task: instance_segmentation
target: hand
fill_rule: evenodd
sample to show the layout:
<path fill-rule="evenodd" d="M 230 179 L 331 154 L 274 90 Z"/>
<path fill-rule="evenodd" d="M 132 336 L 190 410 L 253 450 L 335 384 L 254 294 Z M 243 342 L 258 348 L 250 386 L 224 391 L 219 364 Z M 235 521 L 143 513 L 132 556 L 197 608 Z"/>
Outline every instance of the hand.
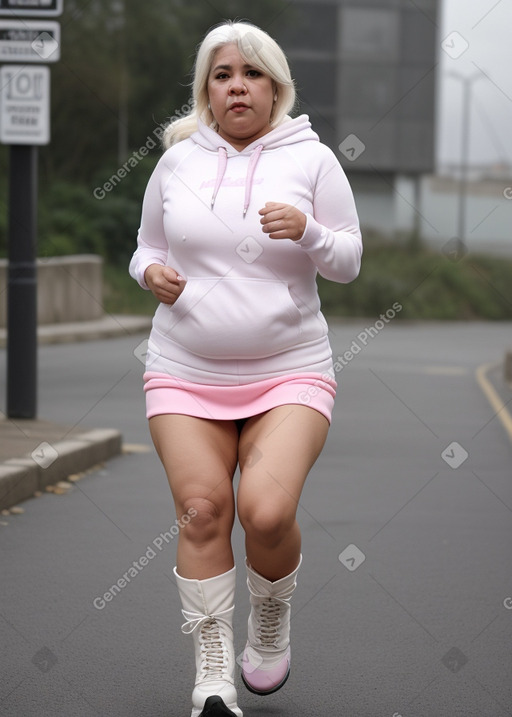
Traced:
<path fill-rule="evenodd" d="M 155 297 L 162 303 L 172 305 L 176 300 L 184 289 L 186 282 L 175 270 L 170 267 L 157 264 L 152 264 L 145 269 L 144 278 L 147 285 Z"/>
<path fill-rule="evenodd" d="M 268 233 L 271 239 L 290 239 L 294 241 L 298 240 L 303 236 L 306 226 L 306 218 L 305 214 L 296 208 L 290 205 L 273 202 L 266 202 L 265 207 L 258 211 L 262 215 L 261 222 L 263 232 Z"/>

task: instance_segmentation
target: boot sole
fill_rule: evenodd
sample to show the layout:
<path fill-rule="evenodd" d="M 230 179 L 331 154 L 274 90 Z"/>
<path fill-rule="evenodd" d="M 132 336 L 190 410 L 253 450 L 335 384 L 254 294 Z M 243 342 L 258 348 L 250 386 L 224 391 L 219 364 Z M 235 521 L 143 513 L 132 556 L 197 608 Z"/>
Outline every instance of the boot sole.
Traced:
<path fill-rule="evenodd" d="M 260 691 L 251 686 L 246 680 L 243 673 L 241 674 L 242 680 L 246 688 L 252 693 L 261 696 L 269 695 L 274 693 L 283 687 L 287 680 L 290 674 L 290 667 L 285 676 L 281 682 L 277 685 L 269 690 L 264 691 Z"/>
<path fill-rule="evenodd" d="M 220 696 L 209 696 L 206 701 L 203 709 L 199 717 L 236 717 L 235 713 L 228 708 Z"/>

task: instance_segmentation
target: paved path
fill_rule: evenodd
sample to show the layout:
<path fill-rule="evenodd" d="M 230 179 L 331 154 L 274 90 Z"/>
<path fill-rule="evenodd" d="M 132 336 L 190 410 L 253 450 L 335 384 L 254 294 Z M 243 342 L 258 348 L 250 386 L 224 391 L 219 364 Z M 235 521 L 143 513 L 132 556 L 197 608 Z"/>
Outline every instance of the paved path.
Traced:
<path fill-rule="evenodd" d="M 474 376 L 478 365 L 500 361 L 512 342 L 511 324 L 378 324 L 359 322 L 332 325 L 331 339 L 338 361 L 340 389 L 329 440 L 307 483 L 298 513 L 303 532 L 304 566 L 294 600 L 292 674 L 284 690 L 261 699 L 239 688 L 240 702 L 246 717 L 315 715 L 321 717 L 504 717 L 512 714 L 511 652 L 512 616 L 512 579 L 510 568 L 512 498 L 511 439 Z M 170 497 L 162 469 L 150 447 L 141 391 L 143 337 L 40 348 L 40 414 L 43 419 L 82 429 L 115 428 L 123 431 L 127 452 L 75 483 L 72 491 L 25 501 L 23 515 L 0 516 L 0 631 L 1 649 L 0 714 L 10 717 L 188 717 L 192 658 L 190 641 L 180 633 L 181 616 L 172 575 L 176 532 Z M 243 571 L 239 569 L 235 625 L 237 652 L 243 648 L 247 610 Z M 243 565 L 243 537 L 237 525 L 233 536 L 237 561 Z M 492 370 L 487 374 L 507 402 L 512 393 Z M 115 595 L 110 588 L 131 568 L 131 578 Z M 4 354 L 0 352 L 0 371 L 4 371 Z"/>

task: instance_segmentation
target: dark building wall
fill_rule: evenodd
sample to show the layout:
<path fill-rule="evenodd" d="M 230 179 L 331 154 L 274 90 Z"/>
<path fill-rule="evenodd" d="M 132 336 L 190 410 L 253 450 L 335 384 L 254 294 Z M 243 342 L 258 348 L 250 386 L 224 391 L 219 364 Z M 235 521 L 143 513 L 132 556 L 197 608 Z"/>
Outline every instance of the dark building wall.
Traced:
<path fill-rule="evenodd" d="M 380 171 L 386 173 L 423 173 L 432 171 L 434 162 L 435 90 L 438 40 L 436 26 L 439 0 L 350 0 L 295 0 L 287 11 L 288 24 L 278 38 L 287 53 L 298 88 L 301 111 L 308 113 L 322 140 L 336 151 L 344 153 L 352 171 Z"/>

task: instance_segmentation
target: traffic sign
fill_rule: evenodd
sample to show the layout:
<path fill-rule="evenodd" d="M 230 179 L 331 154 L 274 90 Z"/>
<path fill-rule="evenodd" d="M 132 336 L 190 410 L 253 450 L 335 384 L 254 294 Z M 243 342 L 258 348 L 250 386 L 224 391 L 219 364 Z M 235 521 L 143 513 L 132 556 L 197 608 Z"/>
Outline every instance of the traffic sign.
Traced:
<path fill-rule="evenodd" d="M 60 26 L 59 22 L 0 20 L 0 62 L 57 62 L 60 58 Z"/>
<path fill-rule="evenodd" d="M 36 145 L 44 145 L 50 142 L 50 69 L 46 66 L 4 65 L 0 70 L 0 142 L 13 145 L 21 144 Z"/>
<path fill-rule="evenodd" d="M 34 16 L 55 17 L 61 15 L 63 10 L 63 0 L 0 0 L 0 15 L 9 16 L 14 18 L 20 16 Z"/>

